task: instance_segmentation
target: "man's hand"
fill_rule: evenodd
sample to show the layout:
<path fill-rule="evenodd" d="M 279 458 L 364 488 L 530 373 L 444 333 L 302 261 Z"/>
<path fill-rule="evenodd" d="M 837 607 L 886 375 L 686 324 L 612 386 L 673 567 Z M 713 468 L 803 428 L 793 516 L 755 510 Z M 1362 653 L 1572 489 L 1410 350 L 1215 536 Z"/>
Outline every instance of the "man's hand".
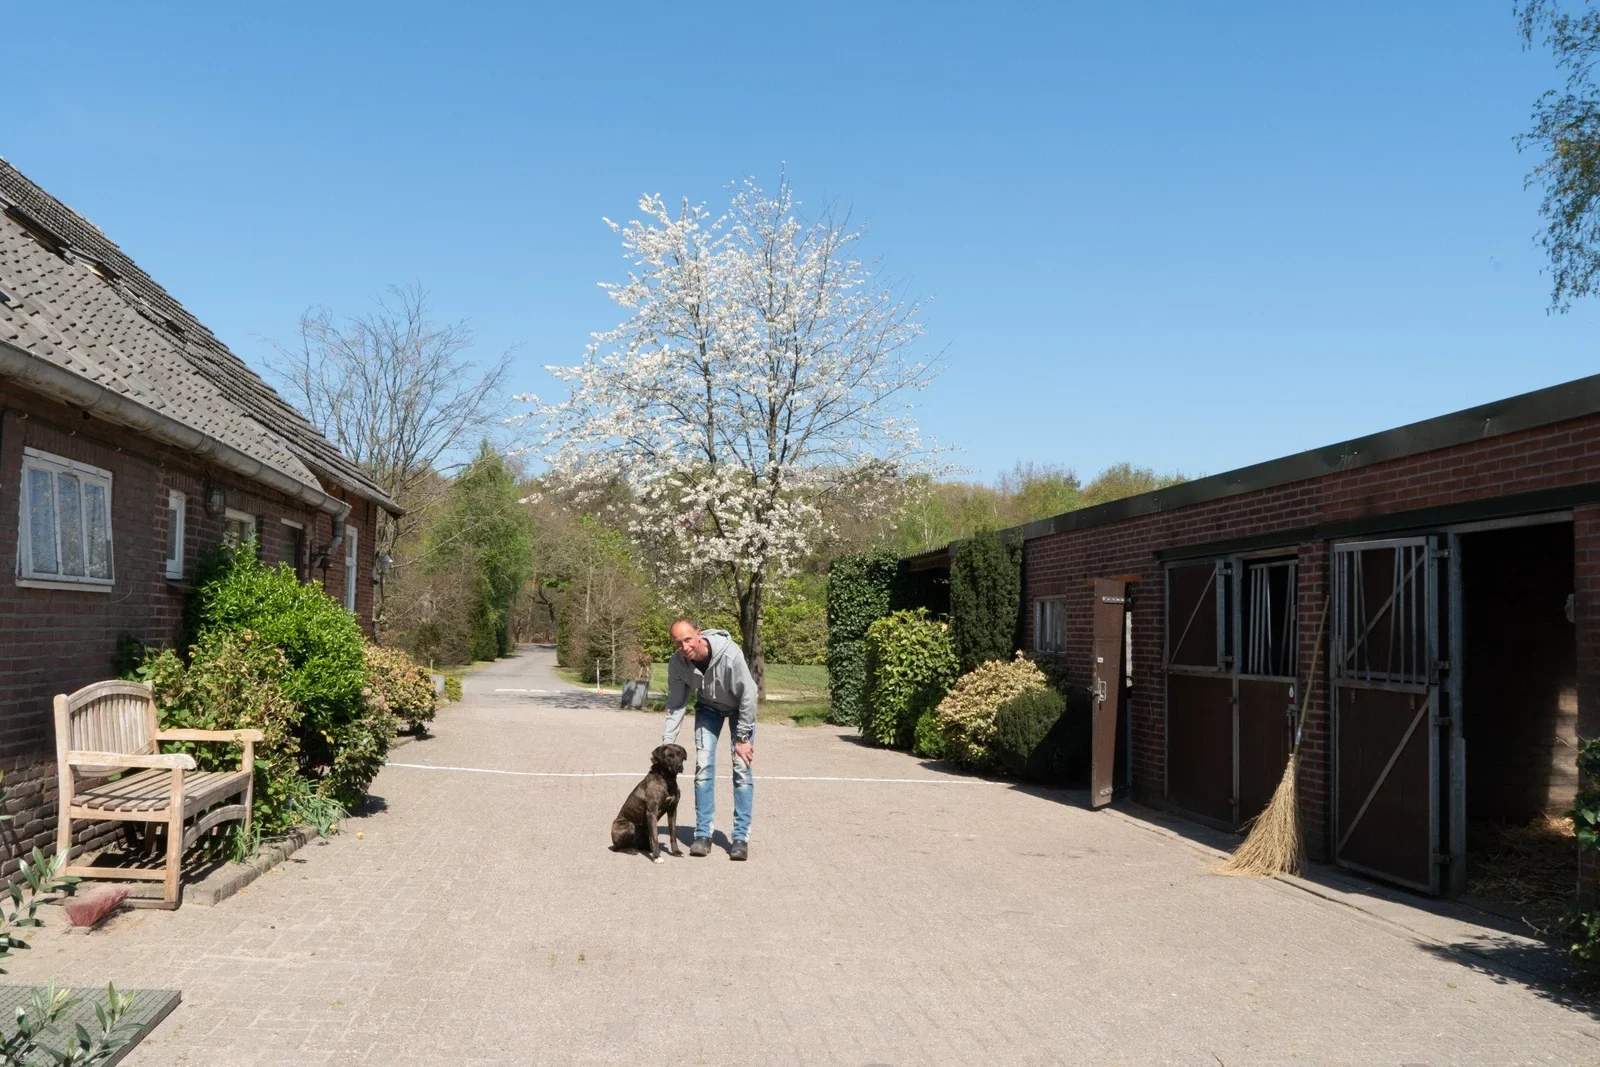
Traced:
<path fill-rule="evenodd" d="M 747 741 L 736 741 L 733 746 L 733 751 L 747 766 L 753 764 L 753 758 L 754 754 L 753 745 Z"/>

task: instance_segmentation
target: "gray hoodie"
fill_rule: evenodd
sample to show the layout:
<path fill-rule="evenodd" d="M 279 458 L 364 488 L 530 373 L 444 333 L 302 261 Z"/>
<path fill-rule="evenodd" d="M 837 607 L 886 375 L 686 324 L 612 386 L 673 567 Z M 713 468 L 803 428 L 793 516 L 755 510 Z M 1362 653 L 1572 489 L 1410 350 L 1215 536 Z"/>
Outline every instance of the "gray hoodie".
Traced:
<path fill-rule="evenodd" d="M 758 690 L 741 650 L 726 630 L 710 629 L 701 632 L 709 646 L 709 662 L 703 672 L 679 652 L 675 652 L 668 664 L 667 720 L 663 736 L 664 743 L 673 743 L 678 733 L 686 710 L 692 698 L 724 713 L 739 712 L 734 734 L 735 741 L 750 741 L 756 721 Z"/>

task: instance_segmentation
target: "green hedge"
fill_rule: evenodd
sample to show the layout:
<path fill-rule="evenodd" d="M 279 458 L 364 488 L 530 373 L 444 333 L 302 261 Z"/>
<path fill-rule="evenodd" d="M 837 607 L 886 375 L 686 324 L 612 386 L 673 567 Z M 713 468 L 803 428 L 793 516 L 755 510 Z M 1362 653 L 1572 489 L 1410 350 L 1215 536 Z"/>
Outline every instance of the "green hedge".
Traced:
<path fill-rule="evenodd" d="M 863 734 L 880 744 L 906 748 L 912 747 L 918 722 L 937 705 L 957 676 L 957 663 L 946 625 L 921 610 L 895 612 L 871 623 L 866 639 L 867 651 L 868 694 L 860 725 Z"/>
<path fill-rule="evenodd" d="M 224 549 L 206 558 L 197 572 L 197 589 L 185 606 L 185 626 L 198 642 L 212 634 L 252 634 L 269 647 L 281 651 L 286 667 L 279 681 L 283 693 L 304 715 L 298 727 L 301 773 L 318 784 L 319 792 L 353 810 L 382 764 L 396 724 L 388 709 L 369 701 L 366 642 L 356 617 L 329 597 L 318 584 L 301 584 L 286 563 L 270 568 L 256 558 L 253 538 L 236 552 Z"/>
<path fill-rule="evenodd" d="M 828 629 L 826 657 L 832 706 L 830 722 L 857 726 L 863 722 L 869 681 L 867 632 L 872 623 L 893 610 L 900 561 L 892 551 L 879 550 L 838 557 L 830 566 L 827 591 L 827 621 Z"/>
<path fill-rule="evenodd" d="M 1019 777 L 1043 783 L 1062 785 L 1086 778 L 1089 763 L 1090 725 L 1088 702 L 1083 699 L 1070 699 L 1054 688 L 1027 692 L 1008 700 L 996 711 L 993 750 L 998 763 L 1007 771 Z"/>
<path fill-rule="evenodd" d="M 1019 644 L 1021 583 L 1020 554 L 1004 544 L 994 531 L 982 530 L 960 545 L 951 567 L 950 590 L 952 637 L 963 672 L 970 672 L 984 662 L 1009 659 Z"/>

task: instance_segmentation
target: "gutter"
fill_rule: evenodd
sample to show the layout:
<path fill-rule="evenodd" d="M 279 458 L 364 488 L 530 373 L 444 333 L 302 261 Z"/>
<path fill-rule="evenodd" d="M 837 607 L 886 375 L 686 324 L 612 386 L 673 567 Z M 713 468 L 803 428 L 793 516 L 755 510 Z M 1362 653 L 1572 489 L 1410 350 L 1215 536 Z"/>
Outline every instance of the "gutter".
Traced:
<path fill-rule="evenodd" d="M 352 506 L 318 489 L 306 484 L 221 441 L 42 358 L 0 340 L 0 378 L 15 381 L 39 393 L 97 415 L 110 422 L 144 433 L 153 439 L 193 455 L 296 500 L 342 521 Z"/>

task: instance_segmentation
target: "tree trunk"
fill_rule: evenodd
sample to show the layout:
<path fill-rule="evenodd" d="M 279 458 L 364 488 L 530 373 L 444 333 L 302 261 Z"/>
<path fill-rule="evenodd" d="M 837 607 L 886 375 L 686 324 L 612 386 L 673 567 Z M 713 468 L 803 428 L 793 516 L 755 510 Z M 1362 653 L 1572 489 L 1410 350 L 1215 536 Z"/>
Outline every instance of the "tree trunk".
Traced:
<path fill-rule="evenodd" d="M 739 598 L 739 616 L 742 635 L 741 648 L 756 684 L 761 699 L 765 699 L 765 664 L 760 631 L 763 591 L 762 574 L 756 573 Z"/>

